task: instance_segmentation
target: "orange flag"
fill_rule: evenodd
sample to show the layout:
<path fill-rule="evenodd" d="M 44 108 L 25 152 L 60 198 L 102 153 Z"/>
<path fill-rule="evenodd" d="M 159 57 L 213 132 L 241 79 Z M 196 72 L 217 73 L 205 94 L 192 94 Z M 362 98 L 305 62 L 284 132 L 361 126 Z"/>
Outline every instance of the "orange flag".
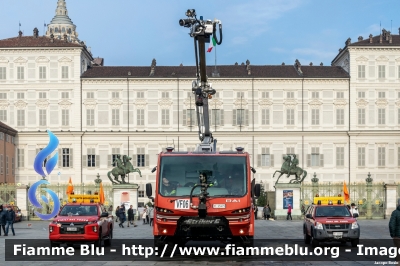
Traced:
<path fill-rule="evenodd" d="M 72 193 L 74 189 L 72 183 L 71 177 L 70 177 L 66 193 L 68 195 Z"/>
<path fill-rule="evenodd" d="M 100 198 L 100 203 L 103 204 L 104 204 L 105 198 L 103 186 L 101 181 L 100 186 L 99 192 Z"/>
<path fill-rule="evenodd" d="M 350 196 L 345 182 L 344 180 L 343 191 L 344 195 L 344 199 L 346 203 L 350 201 Z"/>

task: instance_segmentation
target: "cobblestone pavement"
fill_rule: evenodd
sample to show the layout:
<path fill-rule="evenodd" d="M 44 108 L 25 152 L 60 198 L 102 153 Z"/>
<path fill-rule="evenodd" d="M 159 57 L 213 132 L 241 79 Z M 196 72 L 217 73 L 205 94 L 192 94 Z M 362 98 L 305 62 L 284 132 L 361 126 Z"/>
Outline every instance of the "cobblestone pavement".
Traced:
<path fill-rule="evenodd" d="M 256 234 L 255 238 L 262 239 L 303 239 L 302 228 L 303 222 L 299 220 L 288 221 L 284 220 L 274 221 L 256 220 Z M 233 261 L 219 262 L 201 262 L 196 262 L 197 265 L 211 265 L 215 266 L 226 265 L 276 265 L 370 265 L 375 263 L 367 261 L 361 262 L 323 261 L 310 262 L 304 261 L 289 262 L 271 261 L 237 262 Z M 10 233 L 7 238 L 12 239 L 48 239 L 48 222 L 44 221 L 38 221 L 28 222 L 24 221 L 14 225 L 16 236 L 14 236 Z M 388 228 L 388 220 L 383 219 L 381 220 L 359 220 L 361 231 L 361 239 L 390 239 Z M 152 227 L 138 222 L 138 226 L 121 228 L 117 227 L 114 230 L 114 239 L 152 239 Z M 138 261 L 132 262 L 105 261 L 101 262 L 84 262 L 85 266 L 98 265 L 139 265 L 143 266 L 150 265 L 186 265 L 193 264 L 193 262 L 179 261 L 172 262 Z M 26 263 L 20 262 L 5 262 L 4 252 L 5 246 L 5 235 L 0 236 L 0 265 L 22 265 L 26 266 Z M 70 266 L 83 264 L 79 262 L 68 261 L 70 262 L 39 262 L 29 263 L 30 266 L 43 265 L 66 265 Z M 32 224 L 28 228 L 28 223 Z"/>

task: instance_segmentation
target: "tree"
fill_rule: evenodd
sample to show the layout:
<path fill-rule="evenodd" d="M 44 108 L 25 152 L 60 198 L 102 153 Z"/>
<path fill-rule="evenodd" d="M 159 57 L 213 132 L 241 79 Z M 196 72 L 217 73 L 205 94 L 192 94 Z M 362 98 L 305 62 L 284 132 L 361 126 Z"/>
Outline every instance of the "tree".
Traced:
<path fill-rule="evenodd" d="M 267 203 L 267 194 L 264 190 L 264 186 L 261 184 L 260 192 L 260 196 L 257 200 L 257 206 L 265 206 Z"/>

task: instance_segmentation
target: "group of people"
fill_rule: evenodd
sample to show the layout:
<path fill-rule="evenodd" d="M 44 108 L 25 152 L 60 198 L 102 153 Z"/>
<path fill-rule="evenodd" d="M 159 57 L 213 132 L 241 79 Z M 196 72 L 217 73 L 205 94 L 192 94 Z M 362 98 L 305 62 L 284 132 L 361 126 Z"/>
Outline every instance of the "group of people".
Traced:
<path fill-rule="evenodd" d="M 143 209 L 142 215 L 143 225 L 146 224 L 150 224 L 148 225 L 153 226 L 154 214 L 154 208 L 146 205 L 144 211 Z"/>
<path fill-rule="evenodd" d="M 12 206 L 8 206 L 6 210 L 5 208 L 4 210 L 3 205 L 0 205 L 0 227 L 1 225 L 0 232 L 0 237 L 1 235 L 1 227 L 3 230 L 4 236 L 8 236 L 9 228 L 10 226 L 14 237 L 15 235 L 15 231 L 13 227 L 13 225 L 15 221 L 16 216 Z"/>
<path fill-rule="evenodd" d="M 126 220 L 126 213 L 125 206 L 123 203 L 122 205 L 117 207 L 115 213 L 117 217 L 116 220 L 117 223 L 119 220 L 119 227 L 124 228 L 124 224 Z M 132 225 L 135 227 L 137 226 L 134 221 L 134 217 L 136 213 L 136 211 L 137 210 L 133 209 L 133 205 L 130 205 L 130 207 L 127 211 L 128 221 L 127 227 L 131 227 L 129 226 Z"/>
<path fill-rule="evenodd" d="M 125 207 L 123 203 L 122 205 L 117 207 L 115 211 L 116 218 L 116 222 L 119 222 L 119 227 L 124 228 L 124 224 L 128 219 L 127 228 L 131 225 L 135 227 L 137 226 L 135 222 L 136 209 L 133 209 L 133 207 L 131 204 L 130 207 L 126 212 Z M 143 211 L 139 214 L 143 220 L 143 224 L 148 224 L 151 226 L 153 225 L 154 215 L 154 208 L 146 205 Z"/>

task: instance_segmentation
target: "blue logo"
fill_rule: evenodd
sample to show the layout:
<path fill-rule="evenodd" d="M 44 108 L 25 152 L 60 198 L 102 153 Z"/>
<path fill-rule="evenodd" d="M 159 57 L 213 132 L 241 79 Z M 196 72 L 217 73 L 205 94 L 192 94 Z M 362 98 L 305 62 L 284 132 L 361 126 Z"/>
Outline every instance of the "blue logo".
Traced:
<path fill-rule="evenodd" d="M 37 173 L 43 177 L 45 177 L 51 173 L 57 164 L 58 160 L 58 151 L 47 161 L 45 166 L 46 172 L 44 171 L 43 166 L 45 160 L 51 153 L 57 149 L 59 142 L 58 138 L 54 135 L 51 131 L 47 130 L 50 138 L 49 144 L 42 150 L 38 153 L 34 161 L 34 169 Z M 55 192 L 49 189 L 45 188 L 44 190 L 50 195 L 54 203 L 53 210 L 51 214 L 42 214 L 35 211 L 35 215 L 37 215 L 40 219 L 44 220 L 48 220 L 54 217 L 58 214 L 60 207 L 60 201 Z M 29 189 L 28 194 L 29 201 L 37 208 L 43 208 L 39 202 L 36 198 L 36 191 L 40 185 L 45 184 L 51 184 L 46 180 L 44 179 L 34 183 Z M 47 205 L 50 201 L 42 194 L 41 198 Z"/>

